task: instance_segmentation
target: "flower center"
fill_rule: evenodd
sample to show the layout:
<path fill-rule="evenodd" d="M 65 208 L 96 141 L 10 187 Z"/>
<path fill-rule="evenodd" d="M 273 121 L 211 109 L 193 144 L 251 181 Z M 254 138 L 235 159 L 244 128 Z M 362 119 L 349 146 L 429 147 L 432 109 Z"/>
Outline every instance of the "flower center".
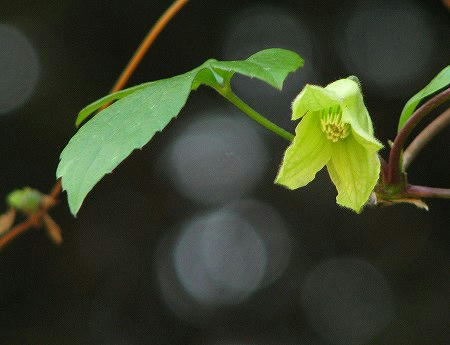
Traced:
<path fill-rule="evenodd" d="M 350 132 L 350 125 L 346 123 L 342 123 L 342 111 L 339 105 L 338 107 L 331 107 L 328 109 L 322 111 L 321 118 L 321 129 L 325 134 L 327 138 L 333 142 L 337 142 L 338 140 L 346 138 Z"/>

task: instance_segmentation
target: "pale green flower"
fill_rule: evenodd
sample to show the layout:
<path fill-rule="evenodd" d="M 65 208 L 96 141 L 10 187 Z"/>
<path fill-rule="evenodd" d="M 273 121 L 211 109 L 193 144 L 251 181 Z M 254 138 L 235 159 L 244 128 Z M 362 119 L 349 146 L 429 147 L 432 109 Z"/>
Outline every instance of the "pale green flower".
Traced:
<path fill-rule="evenodd" d="M 383 146 L 374 136 L 372 122 L 365 106 L 359 84 L 354 76 L 336 81 L 324 87 L 307 84 L 292 104 L 293 115 L 292 120 L 302 119 L 296 129 L 296 135 L 292 143 L 285 152 L 283 161 L 275 182 L 291 189 L 295 189 L 306 185 L 314 179 L 316 173 L 326 165 L 330 176 L 337 189 L 338 193 L 336 200 L 338 204 L 350 208 L 359 213 L 371 194 L 378 180 L 380 171 L 380 163 L 377 153 Z"/>

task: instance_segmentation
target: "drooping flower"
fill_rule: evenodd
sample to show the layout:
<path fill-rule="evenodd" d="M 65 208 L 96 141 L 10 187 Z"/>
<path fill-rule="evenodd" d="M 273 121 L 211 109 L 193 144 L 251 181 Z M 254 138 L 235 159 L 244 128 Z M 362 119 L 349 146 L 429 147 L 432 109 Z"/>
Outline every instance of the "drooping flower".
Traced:
<path fill-rule="evenodd" d="M 363 101 L 363 97 L 356 77 L 350 77 L 335 81 L 324 88 L 316 85 L 306 85 L 294 101 L 292 105 L 292 121 L 302 118 L 296 129 L 296 134 L 293 141 L 286 151 L 275 182 L 291 189 L 295 189 L 306 185 L 314 179 L 316 173 L 326 165 L 330 176 L 338 192 L 336 200 L 338 204 L 350 208 L 359 213 L 369 198 L 378 180 L 380 171 L 380 163 L 377 153 L 383 146 L 374 136 L 372 122 Z"/>

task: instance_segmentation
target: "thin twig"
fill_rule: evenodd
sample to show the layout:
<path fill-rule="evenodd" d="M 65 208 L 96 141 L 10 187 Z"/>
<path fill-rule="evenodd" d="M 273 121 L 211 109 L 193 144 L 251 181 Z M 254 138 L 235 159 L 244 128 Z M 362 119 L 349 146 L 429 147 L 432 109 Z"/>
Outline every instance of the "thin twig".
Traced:
<path fill-rule="evenodd" d="M 51 208 L 57 203 L 52 202 L 50 203 L 44 203 L 42 207 L 30 217 L 25 221 L 19 224 L 14 227 L 8 232 L 0 238 L 0 250 L 4 248 L 8 243 L 21 234 L 31 228 L 39 226 L 42 218 L 48 211 Z M 61 185 L 59 179 L 50 193 L 50 196 L 54 201 L 61 191 Z"/>
<path fill-rule="evenodd" d="M 399 183 L 401 179 L 400 168 L 400 163 L 399 163 L 402 150 L 408 138 L 412 131 L 419 122 L 432 110 L 446 101 L 450 99 L 450 88 L 447 89 L 439 93 L 420 107 L 414 112 L 395 138 L 391 151 L 390 151 L 387 181 L 388 184 L 394 184 Z"/>
<path fill-rule="evenodd" d="M 164 28 L 175 15 L 187 4 L 188 0 L 177 0 L 172 4 L 153 26 L 138 48 L 126 67 L 121 74 L 111 91 L 111 93 L 121 90 L 126 84 L 133 73 L 152 44 L 159 35 Z"/>
<path fill-rule="evenodd" d="M 174 16 L 187 4 L 188 0 L 176 0 L 173 3 L 153 26 L 144 39 L 113 86 L 111 93 L 121 90 L 126 84 L 142 60 L 151 45 Z M 39 226 L 43 217 L 56 203 L 50 203 L 46 205 L 44 204 L 41 208 L 25 221 L 13 227 L 10 231 L 0 238 L 0 251 L 8 244 L 15 238 L 29 229 L 33 227 Z M 49 196 L 54 200 L 58 197 L 61 191 L 61 180 L 59 179 L 55 184 Z"/>
<path fill-rule="evenodd" d="M 450 124 L 450 107 L 435 119 L 426 127 L 421 131 L 409 145 L 403 154 L 403 169 L 406 170 L 417 155 L 429 141 L 448 125 Z"/>

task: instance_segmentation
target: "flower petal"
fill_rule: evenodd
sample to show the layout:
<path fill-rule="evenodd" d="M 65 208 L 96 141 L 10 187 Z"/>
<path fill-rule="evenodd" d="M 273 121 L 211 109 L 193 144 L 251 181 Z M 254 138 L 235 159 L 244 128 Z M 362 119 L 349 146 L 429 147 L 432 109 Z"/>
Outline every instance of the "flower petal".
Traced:
<path fill-rule="evenodd" d="M 327 165 L 327 168 L 331 178 L 337 189 L 338 193 L 336 200 L 338 204 L 352 209 L 358 213 L 361 212 L 362 207 L 366 203 L 378 180 L 380 171 L 380 162 L 376 153 L 366 149 L 365 146 L 361 145 L 351 134 L 347 139 L 338 142 L 334 144 L 331 158 Z"/>
<path fill-rule="evenodd" d="M 281 184 L 291 189 L 295 189 L 304 186 L 314 179 L 316 173 L 325 166 L 330 159 L 331 155 L 331 142 L 327 140 L 320 128 L 320 117 L 313 113 L 304 117 L 296 128 L 296 135 L 294 140 L 285 153 L 281 167 L 275 180 L 275 183 Z"/>
<path fill-rule="evenodd" d="M 340 102 L 340 100 L 333 91 L 327 90 L 324 88 L 319 86 L 307 84 L 300 93 L 295 99 L 292 104 L 292 120 L 299 119 L 307 113 L 317 111 L 338 105 Z"/>
<path fill-rule="evenodd" d="M 383 146 L 374 136 L 374 132 L 372 122 L 366 107 L 365 107 L 362 94 L 358 83 L 351 79 L 347 78 L 338 80 L 326 86 L 326 90 L 330 91 L 336 94 L 341 100 L 340 104 L 343 110 L 342 121 L 351 125 L 353 134 L 358 142 L 369 150 L 373 152 L 380 150 Z"/>

